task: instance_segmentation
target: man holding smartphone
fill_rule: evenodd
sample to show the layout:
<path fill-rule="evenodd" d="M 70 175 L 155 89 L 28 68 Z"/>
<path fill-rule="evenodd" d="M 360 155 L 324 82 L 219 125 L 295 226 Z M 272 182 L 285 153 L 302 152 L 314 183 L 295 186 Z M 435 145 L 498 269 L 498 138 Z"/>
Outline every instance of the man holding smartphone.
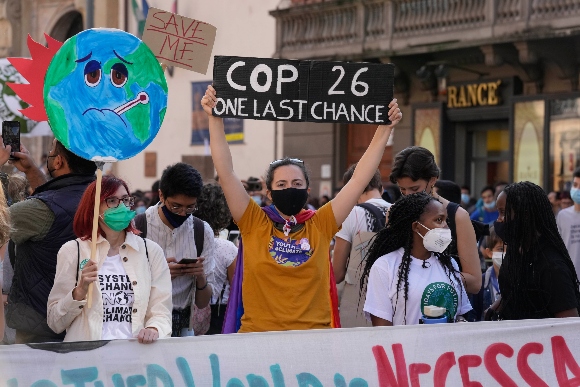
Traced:
<path fill-rule="evenodd" d="M 220 291 L 215 289 L 214 273 L 215 269 L 214 250 L 214 232 L 208 224 L 192 216 L 196 208 L 197 197 L 200 195 L 203 184 L 201 176 L 197 170 L 185 163 L 178 163 L 166 168 L 163 172 L 159 186 L 159 194 L 160 202 L 148 208 L 144 215 L 146 219 L 146 225 L 141 226 L 141 220 L 136 218 L 135 223 L 138 229 L 146 233 L 147 238 L 159 244 L 165 252 L 169 266 L 172 280 L 173 296 L 173 318 L 172 337 L 179 337 L 183 328 L 189 327 L 191 316 L 191 308 L 193 301 L 198 309 L 202 309 L 208 306 L 213 292 Z M 203 248 L 197 245 L 196 241 L 203 241 Z M 203 240 L 199 234 L 203 233 Z"/>
<path fill-rule="evenodd" d="M 35 165 L 26 149 L 22 145 L 19 152 L 12 152 L 16 159 L 11 162 L 16 168 L 25 173 L 34 192 L 29 199 L 10 206 L 10 214 L 13 229 L 10 236 L 16 247 L 16 256 L 13 281 L 6 311 L 7 325 L 16 330 L 16 343 L 32 343 L 62 341 L 64 334 L 57 335 L 46 324 L 47 303 L 48 297 L 53 285 L 56 270 L 57 254 L 63 244 L 75 238 L 72 225 L 79 201 L 86 188 L 95 178 L 96 166 L 94 162 L 82 159 L 66 149 L 60 142 L 54 140 L 47 159 L 47 167 L 53 180 L 47 182 L 44 173 Z M 2 140 L 0 147 L 0 166 L 7 162 L 12 150 L 5 147 Z"/>

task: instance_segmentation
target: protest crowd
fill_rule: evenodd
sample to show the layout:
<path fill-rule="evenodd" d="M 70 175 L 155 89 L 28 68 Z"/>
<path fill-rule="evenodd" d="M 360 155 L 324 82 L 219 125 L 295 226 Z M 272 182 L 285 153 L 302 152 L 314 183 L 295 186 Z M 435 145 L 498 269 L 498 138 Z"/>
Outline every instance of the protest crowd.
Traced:
<path fill-rule="evenodd" d="M 573 235 L 580 225 L 580 168 L 575 170 L 570 192 L 546 192 L 531 182 L 501 183 L 484 187 L 476 199 L 467 187 L 439 179 L 439 169 L 430 150 L 413 145 L 395 156 L 389 183 L 383 184 L 378 166 L 390 133 L 402 117 L 395 99 L 388 106 L 391 125 L 380 125 L 360 161 L 345 171 L 343 187 L 332 197 L 314 198 L 309 195 L 309 170 L 302 160 L 288 157 L 270 162 L 263 177 L 238 178 L 226 138 L 222 118 L 211 115 L 217 101 L 215 88 L 209 86 L 201 102 L 209 120 L 211 153 L 217 174 L 215 181 L 204 183 L 198 170 L 184 163 L 169 165 L 149 192 L 133 191 L 125 180 L 104 175 L 98 199 L 95 178 L 96 164 L 79 157 L 55 140 L 43 166 L 36 165 L 26 148 L 13 150 L 0 144 L 0 167 L 9 162 L 18 172 L 3 177 L 0 186 L 0 237 L 4 299 L 0 306 L 0 327 L 4 344 L 125 339 L 136 338 L 142 343 L 151 343 L 163 338 L 210 334 L 486 321 L 578 317 L 580 309 L 580 245 Z M 92 224 L 98 214 L 96 258 L 91 260 Z M 436 289 L 452 297 L 428 298 Z M 94 212 L 95 198 L 101 204 Z"/>

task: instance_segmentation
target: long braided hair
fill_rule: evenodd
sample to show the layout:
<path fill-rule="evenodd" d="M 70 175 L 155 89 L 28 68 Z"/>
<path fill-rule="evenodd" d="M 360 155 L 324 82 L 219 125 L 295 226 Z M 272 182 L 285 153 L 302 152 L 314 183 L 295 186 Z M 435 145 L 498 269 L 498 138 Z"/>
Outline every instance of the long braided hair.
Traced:
<path fill-rule="evenodd" d="M 399 293 L 402 289 L 405 301 L 404 320 L 406 325 L 406 310 L 409 287 L 408 277 L 412 260 L 411 255 L 413 244 L 413 233 L 412 226 L 414 222 L 418 221 L 429 203 L 438 200 L 425 193 L 416 193 L 403 196 L 389 209 L 388 224 L 373 237 L 367 253 L 361 264 L 363 268 L 360 284 L 360 293 L 365 295 L 371 268 L 378 258 L 404 247 L 404 253 L 398 269 L 396 298 L 399 299 Z M 452 275 L 456 283 L 463 285 L 459 277 L 460 273 L 453 267 L 451 256 L 445 252 L 433 254 L 438 258 L 452 283 Z M 398 303 L 394 302 L 395 311 Z"/>
<path fill-rule="evenodd" d="M 543 272 L 557 260 L 561 261 L 570 271 L 573 278 L 578 310 L 580 314 L 580 284 L 572 261 L 565 245 L 559 233 L 552 207 L 546 194 L 541 187 L 527 181 L 507 185 L 503 192 L 506 196 L 505 221 L 506 264 L 502 266 L 499 278 L 500 283 L 507 283 L 513 291 L 509 298 L 502 299 L 502 304 L 498 313 L 505 318 L 514 319 L 536 318 L 547 313 L 547 304 L 541 305 L 537 303 L 543 294 L 547 295 L 546 290 L 542 288 L 540 283 Z M 544 251 L 546 246 L 552 247 L 558 254 L 548 256 Z"/>

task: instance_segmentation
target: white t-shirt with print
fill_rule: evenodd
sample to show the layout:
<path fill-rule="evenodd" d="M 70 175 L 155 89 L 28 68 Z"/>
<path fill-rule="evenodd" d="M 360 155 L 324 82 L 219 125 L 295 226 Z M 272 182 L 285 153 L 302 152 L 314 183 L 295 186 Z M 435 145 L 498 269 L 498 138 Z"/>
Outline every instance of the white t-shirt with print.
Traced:
<path fill-rule="evenodd" d="M 122 264 L 120 255 L 108 256 L 98 271 L 98 276 L 103 302 L 103 317 L 102 340 L 125 339 L 132 338 L 132 326 L 131 322 L 132 314 L 132 308 L 134 301 L 134 294 L 130 280 Z"/>
<path fill-rule="evenodd" d="M 391 322 L 395 325 L 409 325 L 418 324 L 421 317 L 424 306 L 431 305 L 446 307 L 450 316 L 462 315 L 472 309 L 463 286 L 453 277 L 453 273 L 448 273 L 438 259 L 433 254 L 425 263 L 426 268 L 423 267 L 423 260 L 418 259 L 411 256 L 412 261 L 410 265 L 408 276 L 409 289 L 406 304 L 406 320 L 405 315 L 404 281 L 397 297 L 397 287 L 399 266 L 405 249 L 401 248 L 379 258 L 372 266 L 368 280 L 366 299 L 364 309 L 366 317 L 370 320 L 370 314 Z M 458 270 L 456 262 L 452 260 L 453 267 Z M 459 279 L 459 273 L 455 273 Z"/>
<path fill-rule="evenodd" d="M 224 284 L 226 285 L 224 293 L 220 304 L 226 304 L 229 297 L 230 288 L 227 276 L 227 269 L 233 262 L 237 256 L 238 249 L 231 241 L 219 238 L 215 238 L 215 244 L 214 255 L 216 267 L 214 274 L 214 279 L 216 282 L 214 288 L 218 290 L 217 294 L 212 293 L 211 304 L 217 304 L 221 294 Z"/>
<path fill-rule="evenodd" d="M 559 232 L 565 244 L 575 268 L 578 277 L 580 278 L 580 212 L 575 211 L 575 207 L 572 206 L 560 211 L 557 216 L 557 224 Z"/>
<path fill-rule="evenodd" d="M 360 232 L 367 232 L 373 230 L 375 222 L 374 216 L 361 206 L 355 206 L 342 224 L 342 229 L 335 235 L 338 237 L 352 244 L 353 237 Z M 382 199 L 375 198 L 364 202 L 374 205 L 380 209 L 386 217 L 386 213 L 391 204 Z"/>

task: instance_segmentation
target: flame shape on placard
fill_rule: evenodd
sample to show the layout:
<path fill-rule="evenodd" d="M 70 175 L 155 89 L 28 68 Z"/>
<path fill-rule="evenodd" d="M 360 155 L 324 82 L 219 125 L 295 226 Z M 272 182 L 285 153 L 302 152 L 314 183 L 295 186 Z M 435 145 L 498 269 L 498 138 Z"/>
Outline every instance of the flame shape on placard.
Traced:
<path fill-rule="evenodd" d="M 23 115 L 35 121 L 45 121 L 48 119 L 45 108 L 43 95 L 44 81 L 47 70 L 52 60 L 56 53 L 61 47 L 63 43 L 56 40 L 45 34 L 44 35 L 48 44 L 48 48 L 35 41 L 28 34 L 27 43 L 32 59 L 26 58 L 7 58 L 10 62 L 29 83 L 25 84 L 6 83 L 22 100 L 28 103 L 30 107 L 20 110 Z"/>

